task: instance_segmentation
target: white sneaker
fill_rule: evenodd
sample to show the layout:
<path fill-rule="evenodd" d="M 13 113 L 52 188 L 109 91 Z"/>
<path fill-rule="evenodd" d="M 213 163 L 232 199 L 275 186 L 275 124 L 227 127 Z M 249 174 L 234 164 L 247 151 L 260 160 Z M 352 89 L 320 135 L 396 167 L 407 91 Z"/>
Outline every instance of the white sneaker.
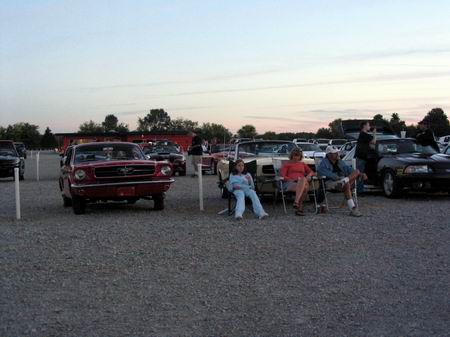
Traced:
<path fill-rule="evenodd" d="M 355 207 L 350 211 L 350 216 L 359 217 L 363 216 L 362 215 L 358 209 L 359 208 Z"/>
<path fill-rule="evenodd" d="M 267 218 L 269 215 L 269 214 L 265 212 L 263 213 L 257 218 L 261 219 L 259 220 Z"/>

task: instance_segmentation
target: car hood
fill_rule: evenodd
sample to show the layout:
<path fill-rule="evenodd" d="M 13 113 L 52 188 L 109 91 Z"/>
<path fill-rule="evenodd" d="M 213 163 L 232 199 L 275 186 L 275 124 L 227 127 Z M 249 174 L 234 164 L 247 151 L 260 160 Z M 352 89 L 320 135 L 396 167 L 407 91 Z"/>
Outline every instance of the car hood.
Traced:
<path fill-rule="evenodd" d="M 445 164 L 447 163 L 450 167 L 450 155 L 442 154 L 429 154 L 414 153 L 410 154 L 402 154 L 395 156 L 395 158 L 405 163 L 410 164 L 430 164 L 434 163 Z"/>
<path fill-rule="evenodd" d="M 114 161 L 96 161 L 98 162 L 93 161 L 84 163 L 78 163 L 74 165 L 75 167 L 80 168 L 84 168 L 105 167 L 121 166 L 142 165 L 147 165 L 151 164 L 156 165 L 156 161 L 154 160 L 118 160 Z"/>

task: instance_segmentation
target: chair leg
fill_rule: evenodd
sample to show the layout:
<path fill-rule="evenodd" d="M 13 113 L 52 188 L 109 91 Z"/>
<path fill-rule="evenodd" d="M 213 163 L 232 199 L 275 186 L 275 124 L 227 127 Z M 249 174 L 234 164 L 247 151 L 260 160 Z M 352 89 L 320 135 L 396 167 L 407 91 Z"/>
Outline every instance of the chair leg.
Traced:
<path fill-rule="evenodd" d="M 285 202 L 285 198 L 283 190 L 281 190 L 282 200 L 283 202 L 283 206 L 285 214 L 287 214 L 286 204 Z"/>
<path fill-rule="evenodd" d="M 231 196 L 232 195 L 228 194 L 228 214 L 230 217 L 232 213 L 231 206 Z"/>
<path fill-rule="evenodd" d="M 315 212 L 317 215 L 318 211 L 318 207 L 317 200 L 316 191 L 314 183 L 314 181 L 312 181 L 313 193 L 314 200 L 315 206 Z"/>
<path fill-rule="evenodd" d="M 324 195 L 324 198 L 326 206 L 327 212 L 329 212 L 329 206 L 327 196 L 327 192 L 325 188 L 325 184 L 323 179 L 321 179 L 321 183 Z"/>

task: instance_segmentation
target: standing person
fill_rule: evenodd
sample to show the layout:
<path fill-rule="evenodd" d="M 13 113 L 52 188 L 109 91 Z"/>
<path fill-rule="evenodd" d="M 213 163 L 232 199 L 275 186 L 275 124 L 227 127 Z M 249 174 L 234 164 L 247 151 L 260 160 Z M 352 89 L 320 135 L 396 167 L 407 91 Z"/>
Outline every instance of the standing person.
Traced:
<path fill-rule="evenodd" d="M 242 220 L 243 214 L 245 210 L 245 196 L 251 199 L 255 215 L 260 219 L 266 218 L 268 215 L 263 208 L 259 199 L 254 189 L 255 188 L 252 176 L 248 173 L 244 174 L 245 166 L 244 161 L 239 158 L 236 162 L 231 175 L 229 179 L 229 190 L 235 195 L 236 199 L 235 218 L 238 220 Z"/>
<path fill-rule="evenodd" d="M 372 134 L 373 135 L 369 134 L 370 130 L 370 123 L 367 121 L 365 121 L 360 124 L 360 133 L 358 138 L 356 147 L 355 152 L 356 164 L 357 168 L 361 174 L 357 182 L 357 191 L 358 195 L 362 195 L 364 191 L 364 186 L 365 170 L 368 158 L 368 155 L 370 151 L 371 145 L 374 146 L 376 142 L 376 128 L 373 128 Z"/>
<path fill-rule="evenodd" d="M 203 154 L 202 141 L 201 137 L 200 137 L 194 133 L 193 132 L 192 144 L 189 153 L 191 156 L 192 161 L 191 161 L 194 168 L 194 172 L 195 173 L 190 176 L 194 177 L 198 175 L 198 164 L 202 164 L 202 156 Z"/>
<path fill-rule="evenodd" d="M 418 144 L 424 147 L 429 146 L 431 147 L 439 153 L 440 151 L 439 147 L 436 142 L 435 139 L 433 131 L 429 128 L 429 123 L 425 120 L 423 120 L 418 123 L 420 131 L 416 136 L 416 140 Z"/>
<path fill-rule="evenodd" d="M 280 171 L 280 175 L 283 179 L 283 184 L 282 186 L 284 191 L 290 191 L 295 192 L 294 208 L 296 208 L 295 215 L 304 216 L 303 203 L 309 191 L 309 183 L 315 174 L 308 165 L 302 162 L 303 156 L 303 152 L 299 148 L 295 148 L 290 152 L 289 161 L 283 164 Z"/>
<path fill-rule="evenodd" d="M 339 150 L 334 146 L 328 146 L 326 149 L 326 156 L 320 163 L 317 170 L 319 175 L 326 177 L 325 185 L 327 190 L 341 191 L 344 193 L 351 216 L 360 217 L 361 215 L 352 197 L 351 188 L 360 175 L 359 170 L 354 170 L 342 160 L 339 157 Z"/>

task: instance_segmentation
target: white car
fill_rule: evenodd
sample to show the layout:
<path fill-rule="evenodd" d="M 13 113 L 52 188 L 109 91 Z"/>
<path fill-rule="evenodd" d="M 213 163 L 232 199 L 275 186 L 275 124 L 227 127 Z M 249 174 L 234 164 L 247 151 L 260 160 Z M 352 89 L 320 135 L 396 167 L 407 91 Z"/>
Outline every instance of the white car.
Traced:
<path fill-rule="evenodd" d="M 295 144 L 300 148 L 301 148 L 305 158 L 324 158 L 325 156 L 325 152 L 316 144 L 305 142 L 296 142 Z"/>
<path fill-rule="evenodd" d="M 348 152 L 349 152 L 354 148 L 357 142 L 358 141 L 350 141 L 341 146 L 340 151 L 339 149 L 339 154 L 342 159 Z"/>

